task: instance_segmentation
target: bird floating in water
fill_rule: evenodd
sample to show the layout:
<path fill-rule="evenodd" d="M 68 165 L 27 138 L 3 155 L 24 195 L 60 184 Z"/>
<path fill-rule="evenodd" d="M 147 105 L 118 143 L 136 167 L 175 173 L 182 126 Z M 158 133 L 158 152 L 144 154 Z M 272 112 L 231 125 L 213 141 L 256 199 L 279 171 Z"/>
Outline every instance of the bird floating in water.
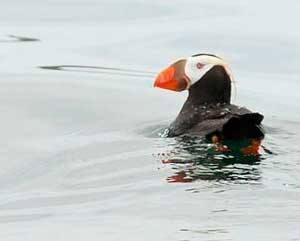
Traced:
<path fill-rule="evenodd" d="M 251 144 L 243 149 L 244 154 L 251 153 L 259 148 L 260 142 L 264 137 L 264 133 L 261 124 L 263 119 L 263 115 L 257 112 L 252 112 L 246 108 L 231 104 L 231 88 L 234 81 L 233 76 L 228 63 L 223 59 L 215 55 L 209 54 L 197 54 L 185 59 L 180 59 L 163 70 L 157 75 L 154 85 L 156 87 L 176 91 L 181 91 L 188 90 L 188 97 L 174 122 L 170 126 L 167 131 L 167 137 L 173 137 L 183 135 L 198 136 L 205 137 L 214 143 L 220 143 L 224 140 L 236 140 L 249 139 Z M 217 145 L 222 151 L 226 151 L 227 146 Z"/>

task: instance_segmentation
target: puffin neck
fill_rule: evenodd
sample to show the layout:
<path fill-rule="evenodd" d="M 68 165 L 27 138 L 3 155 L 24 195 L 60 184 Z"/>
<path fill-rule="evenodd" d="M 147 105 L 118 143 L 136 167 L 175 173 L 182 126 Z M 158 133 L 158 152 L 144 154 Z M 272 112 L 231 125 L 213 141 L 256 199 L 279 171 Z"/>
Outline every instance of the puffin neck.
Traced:
<path fill-rule="evenodd" d="M 184 131 L 189 129 L 199 122 L 199 119 L 205 119 L 206 115 L 210 115 L 211 110 L 221 111 L 225 106 L 230 105 L 231 83 L 230 77 L 227 74 L 222 66 L 214 66 L 199 80 L 190 86 L 189 91 L 189 95 L 177 117 L 174 121 L 169 128 L 171 135 L 178 135 L 184 133 Z"/>
<path fill-rule="evenodd" d="M 222 66 L 215 66 L 205 74 L 202 78 L 192 85 L 189 89 L 189 94 L 187 100 L 185 104 L 191 105 L 195 107 L 197 106 L 204 105 L 228 104 L 230 104 L 231 88 L 231 82 L 230 78 Z"/>

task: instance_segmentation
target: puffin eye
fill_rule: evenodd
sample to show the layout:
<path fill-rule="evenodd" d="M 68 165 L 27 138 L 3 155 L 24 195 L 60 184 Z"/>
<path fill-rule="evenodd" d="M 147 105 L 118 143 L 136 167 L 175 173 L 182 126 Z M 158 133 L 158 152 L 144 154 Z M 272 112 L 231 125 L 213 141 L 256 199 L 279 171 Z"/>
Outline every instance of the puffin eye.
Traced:
<path fill-rule="evenodd" d="M 199 70 L 203 68 L 205 65 L 205 64 L 198 62 L 196 65 L 197 69 L 199 69 Z"/>

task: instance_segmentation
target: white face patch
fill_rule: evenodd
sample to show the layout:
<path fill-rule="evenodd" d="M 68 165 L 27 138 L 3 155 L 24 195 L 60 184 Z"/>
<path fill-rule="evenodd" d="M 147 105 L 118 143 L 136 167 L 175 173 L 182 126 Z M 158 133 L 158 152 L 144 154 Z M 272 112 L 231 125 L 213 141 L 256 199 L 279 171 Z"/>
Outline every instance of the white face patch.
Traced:
<path fill-rule="evenodd" d="M 213 67 L 217 65 L 219 65 L 223 66 L 226 72 L 233 82 L 233 78 L 229 67 L 227 62 L 220 58 L 208 55 L 198 55 L 200 56 L 191 57 L 187 58 L 187 61 L 185 67 L 185 73 L 191 82 L 189 86 L 193 85 L 195 83 L 199 80 Z"/>

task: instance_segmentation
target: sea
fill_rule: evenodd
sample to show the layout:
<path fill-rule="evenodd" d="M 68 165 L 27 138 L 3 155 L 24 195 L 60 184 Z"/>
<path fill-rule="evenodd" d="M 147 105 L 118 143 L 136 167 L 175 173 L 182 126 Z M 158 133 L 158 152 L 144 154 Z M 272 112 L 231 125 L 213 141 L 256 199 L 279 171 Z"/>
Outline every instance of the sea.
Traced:
<path fill-rule="evenodd" d="M 295 0 L 284 1 L 256 0 L 251 1 L 191 0 L 182 1 L 134 0 L 1 0 L 0 8 L 0 240 L 7 241 L 218 241 L 300 241 L 300 235 L 300 33 L 298 29 L 300 2 Z M 236 91 L 233 95 L 233 102 L 264 115 L 265 137 L 258 155 L 249 156 L 216 152 L 212 145 L 200 139 L 165 138 L 165 130 L 176 117 L 187 96 L 187 92 L 177 93 L 152 87 L 155 77 L 160 70 L 174 61 L 199 53 L 209 53 L 221 56 L 229 62 L 235 78 Z"/>

